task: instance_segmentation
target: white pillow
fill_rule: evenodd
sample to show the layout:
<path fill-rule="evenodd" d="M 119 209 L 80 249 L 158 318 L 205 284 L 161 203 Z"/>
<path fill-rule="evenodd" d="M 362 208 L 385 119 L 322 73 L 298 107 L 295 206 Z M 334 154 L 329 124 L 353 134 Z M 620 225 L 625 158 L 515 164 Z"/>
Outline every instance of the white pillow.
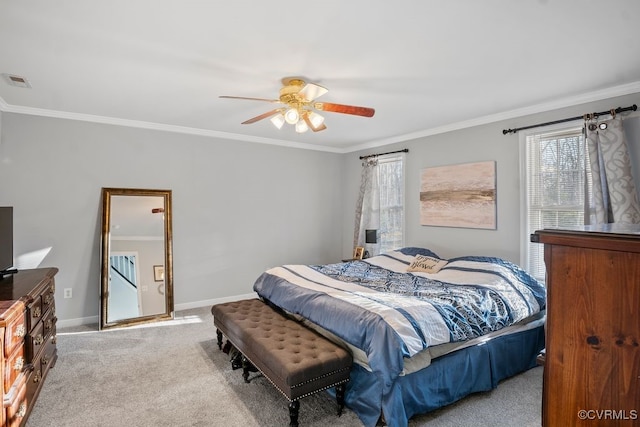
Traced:
<path fill-rule="evenodd" d="M 433 257 L 420 255 L 416 255 L 414 259 L 409 266 L 407 270 L 409 272 L 417 272 L 436 273 L 443 267 L 449 262 L 449 261 Z"/>

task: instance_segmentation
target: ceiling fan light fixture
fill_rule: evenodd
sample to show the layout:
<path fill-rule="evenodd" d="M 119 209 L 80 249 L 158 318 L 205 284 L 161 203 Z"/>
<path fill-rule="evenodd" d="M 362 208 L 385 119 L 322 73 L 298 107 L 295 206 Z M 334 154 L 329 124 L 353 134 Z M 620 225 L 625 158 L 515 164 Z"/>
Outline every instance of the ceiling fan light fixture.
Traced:
<path fill-rule="evenodd" d="M 286 122 L 290 124 L 294 124 L 298 123 L 300 117 L 298 112 L 297 109 L 293 108 L 289 108 L 284 114 L 284 118 Z"/>
<path fill-rule="evenodd" d="M 302 133 L 306 132 L 309 128 L 305 121 L 301 120 L 295 124 L 295 129 L 297 133 Z"/>
<path fill-rule="evenodd" d="M 328 92 L 326 88 L 313 83 L 306 83 L 303 79 L 295 77 L 282 78 L 283 86 L 280 90 L 278 99 L 273 99 L 222 95 L 221 98 L 226 98 L 259 101 L 280 104 L 281 106 L 244 121 L 240 124 L 251 124 L 269 118 L 277 129 L 282 129 L 285 123 L 295 126 L 296 132 L 301 133 L 311 130 L 315 133 L 327 129 L 324 117 L 312 110 L 325 111 L 364 117 L 372 117 L 376 113 L 373 108 L 334 103 L 316 102 L 314 100 Z"/>
<path fill-rule="evenodd" d="M 282 115 L 284 114 L 278 114 L 270 119 L 273 124 L 277 129 L 281 129 L 285 122 L 285 117 Z"/>

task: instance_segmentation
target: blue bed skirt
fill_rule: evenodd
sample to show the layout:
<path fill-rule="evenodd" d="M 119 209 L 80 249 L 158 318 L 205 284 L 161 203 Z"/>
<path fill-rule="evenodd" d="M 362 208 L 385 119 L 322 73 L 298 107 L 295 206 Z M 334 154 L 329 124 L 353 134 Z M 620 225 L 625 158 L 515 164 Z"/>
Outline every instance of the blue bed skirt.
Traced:
<path fill-rule="evenodd" d="M 481 345 L 465 348 L 435 359 L 428 367 L 408 375 L 398 377 L 391 392 L 387 396 L 382 396 L 382 389 L 375 374 L 356 364 L 352 368 L 351 379 L 346 388 L 345 404 L 355 412 L 367 427 L 375 426 L 382 412 L 387 425 L 391 427 L 405 427 L 412 416 L 429 412 L 457 401 L 472 393 L 491 390 L 496 387 L 500 381 L 536 366 L 536 357 L 544 347 L 544 327 L 541 326 L 530 330 L 495 338 Z"/>

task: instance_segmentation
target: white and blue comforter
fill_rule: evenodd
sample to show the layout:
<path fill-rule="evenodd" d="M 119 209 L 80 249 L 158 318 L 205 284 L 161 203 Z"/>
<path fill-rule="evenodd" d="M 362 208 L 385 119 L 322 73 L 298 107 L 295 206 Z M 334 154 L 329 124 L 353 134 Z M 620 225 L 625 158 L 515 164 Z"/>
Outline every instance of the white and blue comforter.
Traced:
<path fill-rule="evenodd" d="M 263 298 L 289 312 L 302 316 L 365 352 L 371 368 L 382 382 L 385 393 L 391 388 L 394 380 L 402 372 L 404 358 L 412 356 L 429 347 L 445 343 L 468 340 L 503 328 L 535 314 L 545 308 L 545 287 L 517 266 L 503 259 L 484 257 L 463 257 L 451 259 L 445 267 L 435 274 L 421 273 L 408 273 L 407 269 L 416 254 L 435 256 L 430 250 L 419 248 L 406 248 L 360 261 L 323 265 L 287 265 L 270 269 L 261 275 L 254 284 L 254 290 Z"/>

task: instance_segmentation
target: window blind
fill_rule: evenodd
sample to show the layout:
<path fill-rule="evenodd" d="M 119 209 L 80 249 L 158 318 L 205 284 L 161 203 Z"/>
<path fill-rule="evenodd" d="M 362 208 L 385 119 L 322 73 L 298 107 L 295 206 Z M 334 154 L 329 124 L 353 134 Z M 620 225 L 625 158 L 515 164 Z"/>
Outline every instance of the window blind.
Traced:
<path fill-rule="evenodd" d="M 399 248 L 404 247 L 404 160 L 405 156 L 402 154 L 392 154 L 378 157 L 378 180 L 380 203 L 380 224 L 379 235 L 380 253 Z"/>
<path fill-rule="evenodd" d="M 540 229 L 558 227 L 575 226 L 584 224 L 585 201 L 585 185 L 587 180 L 585 140 L 580 127 L 554 132 L 533 134 L 526 137 L 527 217 L 527 236 Z M 527 246 L 527 269 L 532 275 L 540 280 L 545 280 L 545 271 L 543 245 L 529 242 Z"/>

